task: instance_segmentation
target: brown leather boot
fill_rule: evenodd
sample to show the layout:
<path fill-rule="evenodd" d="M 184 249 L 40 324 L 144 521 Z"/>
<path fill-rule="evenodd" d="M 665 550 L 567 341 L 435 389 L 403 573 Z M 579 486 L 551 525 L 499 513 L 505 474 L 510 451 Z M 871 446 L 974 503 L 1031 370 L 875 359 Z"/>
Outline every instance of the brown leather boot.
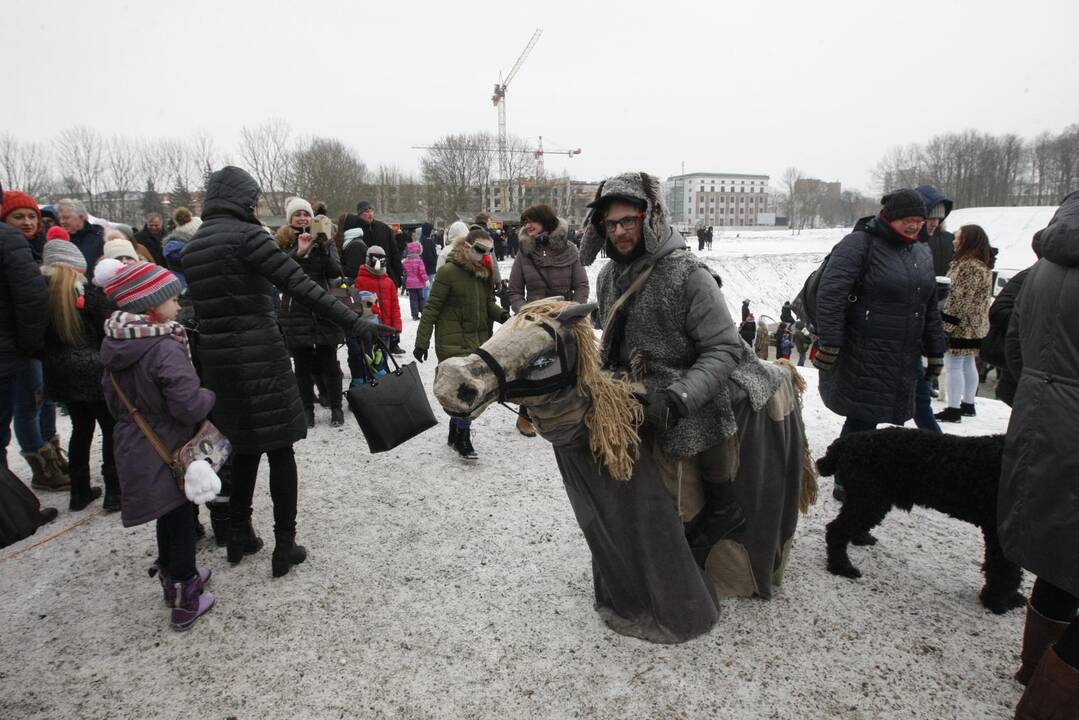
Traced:
<path fill-rule="evenodd" d="M 1059 640 L 1069 623 L 1050 619 L 1040 613 L 1028 602 L 1021 654 L 1021 666 L 1013 678 L 1024 686 L 1029 683 L 1046 651 Z"/>
<path fill-rule="evenodd" d="M 58 465 L 52 459 L 54 450 L 50 444 L 46 444 L 36 452 L 21 454 L 32 469 L 31 487 L 38 490 L 51 491 L 59 491 L 68 489 L 70 485 L 70 480 L 64 473 L 60 472 Z"/>
<path fill-rule="evenodd" d="M 61 472 L 66 476 L 69 472 L 69 465 L 66 450 L 62 445 L 60 437 L 58 434 L 48 441 L 55 451 L 55 457 Z"/>
<path fill-rule="evenodd" d="M 1053 648 L 1049 648 L 1045 653 L 1016 708 L 1015 720 L 1073 720 L 1079 717 L 1079 670 L 1065 663 L 1057 654 Z"/>

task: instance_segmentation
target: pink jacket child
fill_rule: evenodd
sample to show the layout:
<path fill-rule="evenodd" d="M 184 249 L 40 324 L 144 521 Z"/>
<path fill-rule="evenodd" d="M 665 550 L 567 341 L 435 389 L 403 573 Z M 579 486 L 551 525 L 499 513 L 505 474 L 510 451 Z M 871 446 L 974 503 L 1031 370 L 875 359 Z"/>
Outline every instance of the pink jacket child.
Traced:
<path fill-rule="evenodd" d="M 409 294 L 412 319 L 417 321 L 425 305 L 424 292 L 428 282 L 428 275 L 425 268 L 425 264 L 421 258 L 422 248 L 420 243 L 412 242 L 406 246 L 407 258 L 402 262 L 405 278 L 405 286 Z"/>
<path fill-rule="evenodd" d="M 420 244 L 415 242 L 410 242 L 406 247 L 407 255 L 406 259 L 402 262 L 405 276 L 405 287 L 410 290 L 415 289 L 422 289 L 428 284 L 428 277 L 422 257 L 421 259 L 422 248 Z"/>

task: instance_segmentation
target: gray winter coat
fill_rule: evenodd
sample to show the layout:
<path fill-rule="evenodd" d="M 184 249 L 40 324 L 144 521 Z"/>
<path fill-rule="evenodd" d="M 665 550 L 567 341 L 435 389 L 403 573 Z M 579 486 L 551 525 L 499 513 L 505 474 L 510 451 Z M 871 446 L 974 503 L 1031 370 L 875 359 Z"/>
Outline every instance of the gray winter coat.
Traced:
<path fill-rule="evenodd" d="M 102 382 L 105 398 L 111 413 L 116 419 L 113 440 L 123 500 L 121 518 L 126 528 L 159 518 L 188 501 L 171 472 L 135 423 L 115 391 L 109 373 L 113 374 L 126 395 L 169 449 L 177 449 L 193 437 L 198 424 L 207 417 L 214 405 L 215 396 L 212 391 L 202 388 L 185 348 L 172 336 L 122 340 L 107 338 L 102 342 L 101 357 L 106 370 Z"/>
<path fill-rule="evenodd" d="M 945 338 L 936 299 L 935 273 L 929 248 L 923 243 L 905 241 L 880 218 L 861 219 L 853 231 L 836 246 L 820 280 L 817 298 L 817 324 L 820 346 L 841 348 L 837 363 L 833 370 L 821 372 L 819 390 L 825 405 L 836 414 L 869 422 L 901 424 L 913 417 L 915 383 L 920 374 L 922 354 L 935 357 L 944 356 Z"/>
<path fill-rule="evenodd" d="M 999 539 L 1006 556 L 1031 572 L 1071 594 L 1079 596 L 1079 438 L 1074 429 L 1079 416 L 1079 354 L 1074 327 L 1074 308 L 1079 306 L 1079 191 L 1067 197 L 1047 228 L 1040 233 L 1042 257 L 1028 273 L 1013 310 L 1006 341 L 1009 368 L 1019 380 L 1005 446 L 998 500 Z"/>
<path fill-rule="evenodd" d="M 587 303 L 589 292 L 589 280 L 580 259 L 577 247 L 567 241 L 567 224 L 560 218 L 556 227 L 543 242 L 539 242 L 522 227 L 519 234 L 520 251 L 514 261 L 509 280 L 509 297 L 512 310 L 516 313 L 526 303 L 554 296 L 559 296 L 580 303 Z"/>

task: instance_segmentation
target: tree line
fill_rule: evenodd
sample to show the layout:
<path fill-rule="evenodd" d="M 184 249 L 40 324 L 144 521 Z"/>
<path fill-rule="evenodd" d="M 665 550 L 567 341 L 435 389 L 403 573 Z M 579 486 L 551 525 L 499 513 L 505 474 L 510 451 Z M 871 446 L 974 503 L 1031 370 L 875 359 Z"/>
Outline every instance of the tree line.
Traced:
<path fill-rule="evenodd" d="M 359 199 L 371 201 L 380 213 L 413 213 L 435 220 L 452 220 L 456 211 L 476 212 L 495 207 L 497 154 L 497 138 L 491 133 L 454 134 L 438 139 L 421 157 L 419 175 L 388 164 L 370 168 L 351 147 L 336 137 L 301 137 L 283 120 L 272 120 L 255 127 L 242 127 L 238 144 L 230 150 L 220 149 L 207 134 L 199 132 L 188 138 L 154 138 L 108 137 L 85 125 L 65 129 L 49 142 L 26 142 L 10 134 L 0 134 L 0 175 L 6 188 L 23 190 L 43 202 L 70 196 L 85 199 L 91 213 L 136 224 L 149 212 L 166 210 L 161 199 L 166 196 L 170 207 L 193 206 L 196 194 L 204 191 L 209 173 L 227 164 L 238 164 L 251 173 L 263 190 L 265 204 L 272 215 L 283 215 L 286 196 L 296 195 L 325 202 L 332 213 L 352 211 Z M 504 182 L 511 198 L 518 196 L 525 179 L 535 179 L 535 159 L 520 138 L 510 137 L 510 177 Z M 514 208 L 512 201 L 501 208 Z"/>
<path fill-rule="evenodd" d="M 937 135 L 927 142 L 892 148 L 877 164 L 874 175 L 882 190 L 931 184 L 939 188 L 960 207 L 1034 205 L 1056 205 L 1065 195 L 1079 188 L 1079 124 L 1072 124 L 1057 134 L 1047 132 L 1027 141 L 1014 134 L 994 135 L 973 130 Z"/>

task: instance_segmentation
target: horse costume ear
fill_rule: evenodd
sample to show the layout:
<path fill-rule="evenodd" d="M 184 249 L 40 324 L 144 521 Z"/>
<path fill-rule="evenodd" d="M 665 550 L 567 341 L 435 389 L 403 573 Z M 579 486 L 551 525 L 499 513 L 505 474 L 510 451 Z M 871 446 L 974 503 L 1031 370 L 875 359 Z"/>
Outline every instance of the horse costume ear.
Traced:
<path fill-rule="evenodd" d="M 594 303 L 583 303 L 573 305 L 562 311 L 557 317 L 559 322 L 566 323 L 575 321 L 586 318 L 592 314 L 598 306 Z"/>

